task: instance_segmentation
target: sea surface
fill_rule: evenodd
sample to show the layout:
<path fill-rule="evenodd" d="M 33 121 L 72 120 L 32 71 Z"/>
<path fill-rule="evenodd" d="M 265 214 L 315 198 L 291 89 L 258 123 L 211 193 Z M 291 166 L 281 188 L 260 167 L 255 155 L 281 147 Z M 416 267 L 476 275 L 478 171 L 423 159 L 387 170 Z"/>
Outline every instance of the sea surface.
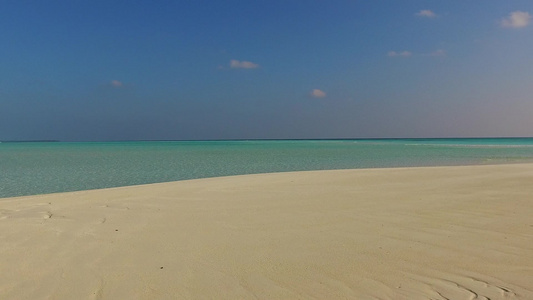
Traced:
<path fill-rule="evenodd" d="M 533 138 L 484 138 L 480 139 L 383 139 L 361 140 L 250 140 L 228 141 L 154 141 L 132 142 L 94 142 L 74 143 L 48 142 L 0 143 L 0 198 L 30 195 L 134 185 L 152 183 L 221 176 L 274 172 L 314 170 L 367 168 L 468 165 L 533 162 Z"/>

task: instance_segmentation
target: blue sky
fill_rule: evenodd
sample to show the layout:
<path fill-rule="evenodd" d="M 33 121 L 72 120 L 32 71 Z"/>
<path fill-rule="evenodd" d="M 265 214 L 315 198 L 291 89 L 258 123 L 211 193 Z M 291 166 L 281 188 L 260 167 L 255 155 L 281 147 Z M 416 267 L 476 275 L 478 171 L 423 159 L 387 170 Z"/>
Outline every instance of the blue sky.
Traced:
<path fill-rule="evenodd" d="M 50 139 L 67 141 L 181 139 L 323 138 L 533 136 L 533 0 L 443 1 L 418 0 L 348 1 L 200 1 L 109 1 L 87 0 L 41 1 L 5 0 L 0 3 L 0 140 Z"/>

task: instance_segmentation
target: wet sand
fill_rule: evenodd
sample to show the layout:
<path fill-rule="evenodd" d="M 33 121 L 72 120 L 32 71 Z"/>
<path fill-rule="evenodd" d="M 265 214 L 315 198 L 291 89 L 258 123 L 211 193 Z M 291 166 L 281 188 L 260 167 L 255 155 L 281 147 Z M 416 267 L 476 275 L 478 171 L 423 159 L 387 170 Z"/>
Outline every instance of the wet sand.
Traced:
<path fill-rule="evenodd" d="M 89 191 L 0 199 L 0 299 L 506 299 L 533 299 L 533 164 L 320 171 L 235 176 Z"/>

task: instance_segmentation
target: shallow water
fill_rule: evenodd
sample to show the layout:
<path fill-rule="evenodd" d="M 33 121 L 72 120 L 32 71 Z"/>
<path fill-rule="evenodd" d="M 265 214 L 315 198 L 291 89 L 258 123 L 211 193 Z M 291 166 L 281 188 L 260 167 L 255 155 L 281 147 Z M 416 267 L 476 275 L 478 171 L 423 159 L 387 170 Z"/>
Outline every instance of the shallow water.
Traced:
<path fill-rule="evenodd" d="M 243 174 L 308 170 L 396 167 L 479 164 L 533 162 L 533 138 L 503 138 L 499 139 L 398 139 L 366 140 L 261 140 L 239 141 L 181 141 L 159 142 L 57 143 L 52 142 L 30 143 L 0 143 L 0 198 L 18 196 L 113 187 L 199 178 Z"/>

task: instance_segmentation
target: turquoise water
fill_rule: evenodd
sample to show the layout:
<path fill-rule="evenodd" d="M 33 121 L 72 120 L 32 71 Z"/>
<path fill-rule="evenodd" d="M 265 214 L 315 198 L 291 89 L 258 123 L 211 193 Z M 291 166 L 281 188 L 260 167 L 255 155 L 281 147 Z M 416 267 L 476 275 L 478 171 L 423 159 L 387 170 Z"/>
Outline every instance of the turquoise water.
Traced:
<path fill-rule="evenodd" d="M 155 142 L 66 143 L 0 143 L 0 198 L 27 195 L 103 188 L 219 176 L 258 173 L 309 170 L 396 167 L 533 162 L 533 138 L 512 138 L 506 139 L 401 139 L 379 140 L 305 140 L 197 141 Z"/>

